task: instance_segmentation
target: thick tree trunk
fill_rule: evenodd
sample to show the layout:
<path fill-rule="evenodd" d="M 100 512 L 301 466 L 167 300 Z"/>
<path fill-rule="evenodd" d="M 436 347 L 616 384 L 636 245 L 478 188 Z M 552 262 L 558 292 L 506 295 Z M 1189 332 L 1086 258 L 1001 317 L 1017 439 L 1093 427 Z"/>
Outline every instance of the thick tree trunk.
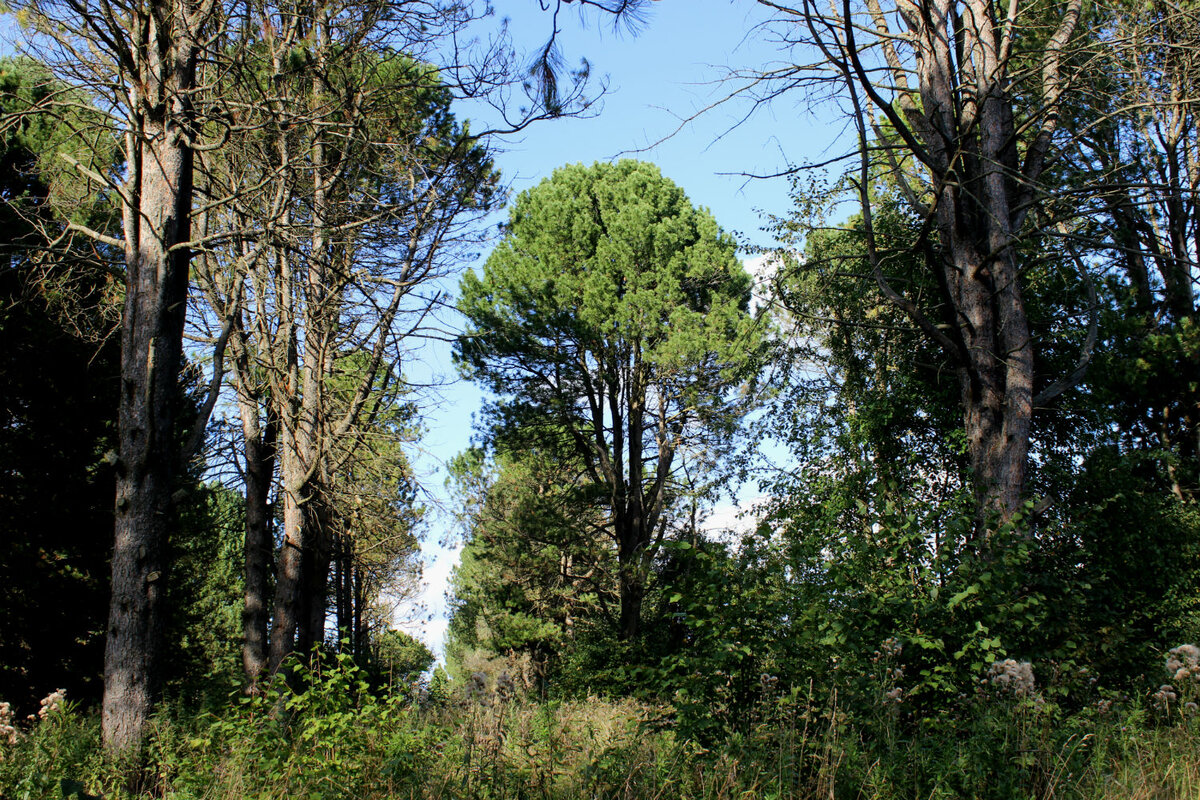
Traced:
<path fill-rule="evenodd" d="M 183 244 L 189 240 L 193 154 L 179 125 L 191 119 L 184 92 L 191 86 L 195 59 L 170 50 L 163 57 L 165 74 L 155 75 L 160 101 L 148 111 L 142 131 L 129 133 L 128 191 L 133 202 L 125 211 L 127 285 L 122 332 L 122 374 L 119 417 L 119 459 L 110 615 L 107 630 L 102 730 L 105 746 L 110 752 L 129 753 L 139 750 L 158 687 L 164 619 L 161 605 L 166 579 L 165 549 L 174 516 L 172 497 L 180 450 L 175 425 L 190 251 Z"/>
<path fill-rule="evenodd" d="M 861 171 L 858 177 L 871 262 L 877 284 L 956 365 L 979 521 L 978 534 L 986 535 L 990 518 L 1010 519 L 1020 508 L 1025 488 L 1034 400 L 1034 356 L 1029 324 L 1023 302 L 1017 245 L 1026 216 L 1036 205 L 1038 184 L 1048 159 L 1066 84 L 1059 71 L 1063 53 L 1081 17 L 1082 0 L 1067 0 L 1057 25 L 1043 46 L 1037 85 L 1027 89 L 1043 103 L 1038 123 L 1017 129 L 1013 95 L 1021 84 L 1010 69 L 1018 4 L 1011 4 L 1008 21 L 997 21 L 996 7 L 985 0 L 925 0 L 893 6 L 908 30 L 899 35 L 889 29 L 893 16 L 876 0 L 867 0 L 864 20 L 855 19 L 849 3 L 843 4 L 839 38 L 814 32 L 847 79 L 859 126 Z M 929 265 L 941 289 L 942 320 L 936 325 L 913 299 L 893 289 L 882 269 L 871 220 L 872 151 L 878 144 L 891 149 L 886 156 L 901 191 L 917 212 L 935 224 L 936 244 L 928 249 Z M 887 65 L 888 79 L 870 70 L 861 54 L 874 49 Z M 1086 361 L 1074 374 L 1051 385 L 1041 399 L 1053 397 L 1082 376 Z M 906 160 L 927 173 L 928 183 L 918 188 L 899 165 Z M 864 106 L 863 95 L 888 121 L 891 131 L 883 135 Z M 874 43 L 864 47 L 858 39 L 874 28 Z"/>
<path fill-rule="evenodd" d="M 618 625 L 618 634 L 623 641 L 634 641 L 641 632 L 641 624 L 642 609 L 645 593 L 645 580 L 639 568 L 639 548 L 635 546 L 624 546 L 620 548 L 619 569 L 619 597 L 620 607 Z"/>

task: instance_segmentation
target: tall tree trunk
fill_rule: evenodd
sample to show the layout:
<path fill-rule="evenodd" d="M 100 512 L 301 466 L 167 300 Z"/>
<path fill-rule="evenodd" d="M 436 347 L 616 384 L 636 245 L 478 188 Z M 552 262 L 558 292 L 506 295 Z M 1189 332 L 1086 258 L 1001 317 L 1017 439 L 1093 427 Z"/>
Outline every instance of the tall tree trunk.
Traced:
<path fill-rule="evenodd" d="M 306 551 L 311 548 L 308 538 L 310 531 L 306 518 L 305 485 L 294 482 L 297 455 L 289 445 L 282 455 L 281 463 L 283 488 L 281 493 L 283 504 L 282 522 L 283 526 L 283 541 L 276 563 L 276 579 L 273 621 L 271 630 L 269 664 L 271 672 L 277 671 L 282 663 L 296 649 L 296 638 L 302 624 L 305 583 L 304 579 Z"/>
<path fill-rule="evenodd" d="M 141 109 L 141 129 L 127 133 L 128 202 L 125 212 L 126 296 L 122 329 L 122 351 L 115 537 L 112 565 L 112 596 L 107 630 L 102 732 L 106 749 L 126 754 L 139 750 L 158 687 L 164 620 L 161 605 L 166 583 L 166 542 L 174 517 L 172 494 L 181 449 L 175 428 L 188 278 L 193 152 L 189 144 L 193 117 L 189 93 L 194 84 L 196 49 L 149 25 L 142 46 L 152 55 L 145 64 L 144 97 L 135 96 L 134 109 Z M 168 6 L 151 15 L 152 20 L 170 19 L 177 9 Z"/>
<path fill-rule="evenodd" d="M 997 21 L 996 8 L 985 0 L 921 0 L 896 4 L 894 14 L 870 0 L 859 19 L 847 0 L 836 12 L 838 35 L 828 37 L 814 25 L 808 29 L 845 78 L 858 129 L 860 165 L 857 182 L 873 275 L 884 296 L 904 311 L 957 366 L 964 425 L 978 510 L 978 533 L 986 536 L 991 518 L 1009 519 L 1019 510 L 1025 490 L 1033 407 L 1056 396 L 1081 378 L 1087 360 L 1069 377 L 1051 384 L 1035 399 L 1033 341 L 1021 291 L 1021 273 L 1016 246 L 1027 214 L 1035 207 L 1037 188 L 1050 152 L 1065 87 L 1060 71 L 1063 50 L 1073 35 L 1081 14 L 1081 0 L 1067 0 L 1055 29 L 1043 45 L 1038 85 L 1024 88 L 1043 103 L 1038 125 L 1018 128 L 1014 120 L 1016 70 L 1009 70 L 1018 4 L 1012 3 L 1007 22 Z M 876 150 L 884 151 L 900 190 L 918 214 L 932 223 L 937 243 L 927 248 L 929 266 L 940 287 L 944 318 L 936 325 L 912 299 L 892 287 L 882 269 L 871 216 L 872 161 Z M 865 64 L 862 54 L 873 49 L 888 67 L 886 81 Z M 926 173 L 927 183 L 918 189 L 899 165 L 906 160 Z M 886 117 L 890 130 L 885 134 L 865 105 Z M 899 35 L 889 29 L 897 18 L 908 28 Z"/>
<path fill-rule="evenodd" d="M 302 606 L 297 636 L 297 649 L 306 654 L 323 642 L 328 602 L 328 577 L 332 562 L 332 543 L 329 534 L 329 518 L 321 499 L 317 498 L 309 503 L 313 506 L 309 518 L 311 525 L 307 538 L 309 545 L 304 565 L 304 589 L 302 593 Z"/>
<path fill-rule="evenodd" d="M 250 692 L 256 692 L 261 678 L 269 666 L 268 610 L 269 606 L 269 579 L 272 566 L 273 544 L 273 512 L 270 500 L 270 493 L 274 478 L 277 424 L 268 405 L 266 421 L 262 419 L 262 399 L 250 394 L 250 377 L 239 376 L 239 405 L 243 426 L 244 454 L 245 514 L 243 632 L 243 670 Z"/>

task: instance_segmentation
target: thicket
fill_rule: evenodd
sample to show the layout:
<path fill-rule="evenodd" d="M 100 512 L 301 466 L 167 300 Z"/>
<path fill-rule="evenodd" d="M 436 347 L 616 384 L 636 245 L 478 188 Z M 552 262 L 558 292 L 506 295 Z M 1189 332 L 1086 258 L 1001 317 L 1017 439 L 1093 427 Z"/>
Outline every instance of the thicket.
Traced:
<path fill-rule="evenodd" d="M 1174 681 L 1185 694 L 1168 699 L 1114 698 L 1083 713 L 1070 713 L 1057 701 L 1062 674 L 1040 684 L 1015 662 L 990 670 L 951 718 L 925 718 L 913 729 L 913 714 L 888 694 L 903 649 L 894 642 L 882 645 L 867 701 L 767 679 L 757 702 L 741 707 L 739 730 L 703 745 L 671 724 L 675 710 L 667 703 L 587 696 L 568 700 L 533 700 L 511 673 L 477 674 L 463 685 L 381 682 L 341 654 L 298 676 L 306 688 L 295 692 L 282 675 L 262 694 L 195 712 L 172 704 L 152 719 L 147 759 L 138 767 L 137 792 L 131 791 L 128 768 L 101 749 L 98 720 L 56 691 L 28 721 L 14 721 L 7 705 L 0 706 L 0 783 L 7 798 L 67 798 L 152 796 L 180 798 L 304 797 L 403 798 L 910 798 L 1194 798 L 1200 775 L 1200 722 L 1185 706 L 1199 691 L 1196 648 L 1173 653 Z M 1178 668 L 1190 673 L 1181 683 Z"/>

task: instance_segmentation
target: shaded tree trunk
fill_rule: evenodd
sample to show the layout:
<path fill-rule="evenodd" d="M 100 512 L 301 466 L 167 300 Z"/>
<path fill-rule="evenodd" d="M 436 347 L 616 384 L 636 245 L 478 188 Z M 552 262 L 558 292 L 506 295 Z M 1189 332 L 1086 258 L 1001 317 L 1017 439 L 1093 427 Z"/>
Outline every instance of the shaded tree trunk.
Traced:
<path fill-rule="evenodd" d="M 269 666 L 269 642 L 268 631 L 270 598 L 269 594 L 273 555 L 273 509 L 270 498 L 275 473 L 277 424 L 268 404 L 264 423 L 261 398 L 249 396 L 249 378 L 242 378 L 238 381 L 239 407 L 243 424 L 245 507 L 243 641 L 243 669 L 250 692 L 257 691 L 258 683 Z"/>
<path fill-rule="evenodd" d="M 141 112 L 140 129 L 128 133 L 125 223 L 126 297 L 123 322 L 115 540 L 112 564 L 112 597 L 107 632 L 102 730 L 105 746 L 109 751 L 125 753 L 139 750 L 158 687 L 164 620 L 162 605 L 167 575 L 166 544 L 174 517 L 172 495 L 181 453 L 175 425 L 188 278 L 193 152 L 188 143 L 194 131 L 190 95 L 195 82 L 196 46 L 148 25 L 146 41 L 135 44 L 152 55 L 140 64 L 144 67 L 143 84 L 134 90 L 134 108 Z M 170 18 L 181 10 L 164 3 L 156 5 L 152 19 Z"/>

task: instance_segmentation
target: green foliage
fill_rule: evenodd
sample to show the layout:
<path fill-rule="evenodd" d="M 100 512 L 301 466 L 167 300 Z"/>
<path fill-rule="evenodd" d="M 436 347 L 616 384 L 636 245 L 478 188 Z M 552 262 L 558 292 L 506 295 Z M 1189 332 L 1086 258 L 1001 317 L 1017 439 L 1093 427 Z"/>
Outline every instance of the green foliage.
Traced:
<path fill-rule="evenodd" d="M 351 797 L 369 800 L 396 797 L 472 800 L 677 797 L 686 800 L 787 800 L 820 797 L 838 800 L 924 798 L 1003 800 L 1049 797 L 1107 800 L 1152 796 L 1189 797 L 1200 777 L 1200 719 L 1152 714 L 1135 703 L 1067 716 L 1055 703 L 984 688 L 964 704 L 957 729 L 928 729 L 913 737 L 899 736 L 904 713 L 895 706 L 881 707 L 873 719 L 854 718 L 836 697 L 820 700 L 804 687 L 767 696 L 741 730 L 699 746 L 663 729 L 665 708 L 625 700 L 528 703 L 492 688 L 470 694 L 458 690 L 436 707 L 396 694 L 377 695 L 348 657 L 330 660 L 300 681 L 307 689 L 297 694 L 280 678 L 259 698 L 243 698 L 199 716 L 173 716 L 167 708 L 155 718 L 139 788 L 131 790 L 127 765 L 112 763 L 101 752 L 96 718 L 83 716 L 69 703 L 36 722 L 21 726 L 14 743 L 0 742 L 0 793 L 23 800 L 97 797 L 229 798 Z"/>
<path fill-rule="evenodd" d="M 462 673 L 463 660 L 473 651 L 489 659 L 509 653 L 525 653 L 545 671 L 553 657 L 569 649 L 581 626 L 596 623 L 601 601 L 612 602 L 613 551 L 593 533 L 601 518 L 592 484 L 567 478 L 559 462 L 536 450 L 488 459 L 477 449 L 458 455 L 450 469 L 462 510 L 460 520 L 468 538 L 451 578 L 452 610 L 446 655 L 454 673 Z"/>
<path fill-rule="evenodd" d="M 241 633 L 244 506 L 240 494 L 218 484 L 205 484 L 188 488 L 181 503 L 179 528 L 171 538 L 172 565 L 167 594 L 170 617 L 167 638 L 170 656 L 167 660 L 166 691 L 187 703 L 221 702 L 241 677 Z"/>
<path fill-rule="evenodd" d="M 4 176 L 1 189 L 0 226 L 11 236 L 15 229 L 28 228 L 30 220 L 71 220 L 101 227 L 117 222 L 108 188 L 84 177 L 75 164 L 95 173 L 115 175 L 120 162 L 118 139 L 107 129 L 107 119 L 78 92 L 56 81 L 44 66 L 30 58 L 0 57 L 0 175 Z M 0 247 L 21 249 L 37 244 L 37 233 L 32 230 L 12 238 L 6 237 Z"/>
<path fill-rule="evenodd" d="M 49 690 L 62 686 L 81 702 L 97 699 L 107 608 L 108 557 L 112 541 L 113 474 L 106 454 L 114 447 L 119 364 L 116 342 L 105 336 L 111 326 L 115 285 L 102 249 L 67 247 L 52 257 L 30 250 L 58 231 L 65 217 L 100 225 L 106 204 L 98 193 L 78 194 L 87 182 L 66 178 L 60 152 L 80 154 L 79 124 L 89 115 L 80 109 L 65 118 L 44 108 L 47 99 L 63 89 L 52 82 L 44 69 L 31 60 L 0 58 L 0 388 L 0 659 L 0 695 L 28 711 Z"/>
<path fill-rule="evenodd" d="M 389 629 L 374 636 L 373 670 L 390 685 L 400 682 L 411 683 L 417 680 L 433 666 L 436 660 L 435 656 L 424 643 L 404 631 Z"/>
<path fill-rule="evenodd" d="M 754 392 L 746 389 L 761 365 L 766 325 L 749 312 L 750 279 L 736 259 L 736 246 L 706 211 L 694 208 L 681 190 L 650 164 L 624 160 L 616 164 L 570 165 L 516 199 L 504 237 L 478 274 L 470 272 L 462 279 L 458 307 L 468 321 L 454 353 L 463 374 L 491 390 L 497 398 L 488 409 L 486 439 L 503 456 L 532 451 L 553 465 L 559 486 L 550 495 L 578 494 L 575 531 L 611 547 L 618 568 L 607 575 L 593 575 L 585 589 L 623 640 L 637 638 L 655 557 L 668 529 L 681 526 L 674 513 L 685 498 L 702 502 L 726 482 L 740 421 L 752 404 Z M 571 582 L 576 570 L 568 567 L 562 575 Z"/>
<path fill-rule="evenodd" d="M 648 368 L 646 383 L 680 395 L 664 399 L 715 415 L 725 407 L 723 393 L 743 377 L 756 348 L 756 327 L 746 313 L 750 280 L 737 263 L 734 244 L 708 213 L 692 207 L 683 192 L 648 164 L 624 160 L 615 165 L 567 166 L 515 201 L 504 239 L 485 265 L 482 276 L 469 271 L 462 281 L 459 307 L 470 322 L 455 351 L 467 375 L 521 405 L 539 405 L 543 412 L 571 413 L 561 404 L 588 393 L 582 385 L 589 377 L 615 379 L 602 373 L 626 348 L 635 348 Z M 564 383 L 560 388 L 526 369 L 532 366 L 560 369 Z"/>

